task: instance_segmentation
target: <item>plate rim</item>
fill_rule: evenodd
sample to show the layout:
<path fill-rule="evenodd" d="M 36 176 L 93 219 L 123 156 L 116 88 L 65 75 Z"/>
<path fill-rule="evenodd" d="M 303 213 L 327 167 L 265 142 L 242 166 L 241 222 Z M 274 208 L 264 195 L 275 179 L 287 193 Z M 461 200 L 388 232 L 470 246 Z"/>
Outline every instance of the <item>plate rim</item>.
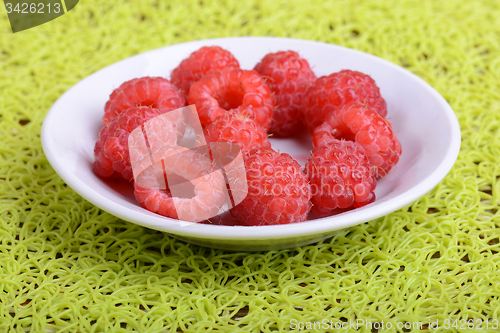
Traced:
<path fill-rule="evenodd" d="M 66 184 L 86 200 L 103 210 L 126 221 L 150 228 L 187 237 L 219 239 L 232 239 L 251 240 L 257 237 L 262 240 L 290 238 L 336 231 L 382 217 L 396 211 L 420 198 L 430 191 L 444 179 L 455 163 L 460 152 L 461 140 L 460 126 L 455 113 L 444 97 L 424 80 L 411 72 L 387 60 L 365 52 L 339 45 L 303 39 L 259 36 L 243 36 L 241 37 L 227 37 L 197 40 L 174 44 L 140 53 L 109 65 L 89 75 L 75 84 L 59 97 L 46 114 L 42 127 L 41 133 L 42 147 L 49 163 Z M 367 56 L 409 76 L 418 81 L 436 100 L 446 116 L 451 132 L 450 145 L 441 162 L 431 173 L 418 184 L 403 194 L 389 200 L 387 204 L 368 214 L 369 205 L 349 212 L 349 219 L 341 214 L 287 225 L 245 226 L 227 226 L 202 224 L 177 220 L 162 216 L 152 217 L 140 212 L 129 210 L 129 215 L 122 214 L 116 207 L 123 207 L 114 203 L 103 194 L 96 191 L 89 191 L 83 182 L 62 167 L 59 163 L 52 150 L 49 138 L 52 120 L 58 105 L 64 96 L 102 71 L 138 57 L 142 57 L 161 50 L 178 46 L 187 46 L 191 44 L 199 46 L 208 45 L 216 45 L 221 41 L 228 42 L 241 39 L 264 40 L 278 39 L 285 41 L 316 44 L 342 50 L 361 54 Z M 169 221 L 169 223 L 148 223 L 142 222 L 141 216 L 146 219 Z M 335 224 L 329 223 L 325 220 L 334 218 L 337 220 Z M 96 193 L 102 201 L 95 200 Z"/>

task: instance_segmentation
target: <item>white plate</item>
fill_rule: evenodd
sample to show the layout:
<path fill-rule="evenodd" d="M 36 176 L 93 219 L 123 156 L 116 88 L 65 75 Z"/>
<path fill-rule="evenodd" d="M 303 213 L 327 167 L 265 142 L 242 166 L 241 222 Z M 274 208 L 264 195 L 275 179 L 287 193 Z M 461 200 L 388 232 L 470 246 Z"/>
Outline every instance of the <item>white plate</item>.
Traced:
<path fill-rule="evenodd" d="M 65 182 L 84 198 L 104 210 L 125 220 L 169 233 L 175 237 L 200 245 L 233 250 L 264 250 L 285 248 L 307 244 L 327 238 L 337 231 L 386 215 L 399 209 L 424 195 L 439 183 L 451 169 L 458 155 L 461 141 L 459 124 L 452 109 L 440 94 L 420 78 L 393 63 L 365 53 L 340 46 L 310 41 L 280 38 L 236 37 L 189 42 L 162 48 L 134 56 L 107 67 L 89 76 L 70 89 L 57 100 L 45 118 L 42 130 L 42 142 L 44 151 L 52 166 Z M 249 227 L 209 225 L 184 222 L 160 216 L 140 207 L 127 185 L 99 178 L 92 171 L 94 145 L 102 124 L 103 108 L 111 92 L 125 81 L 141 76 L 170 76 L 170 72 L 188 55 L 201 47 L 218 45 L 232 52 L 239 61 L 242 69 L 251 69 L 265 54 L 282 50 L 294 50 L 307 59 L 318 77 L 344 69 L 356 70 L 371 75 L 379 86 L 388 106 L 388 117 L 401 143 L 403 152 L 397 166 L 385 177 L 378 182 L 375 202 L 364 207 L 333 216 L 290 225 Z M 312 146 L 308 137 L 296 139 L 279 140 L 271 139 L 273 148 L 290 154 L 303 164 Z"/>

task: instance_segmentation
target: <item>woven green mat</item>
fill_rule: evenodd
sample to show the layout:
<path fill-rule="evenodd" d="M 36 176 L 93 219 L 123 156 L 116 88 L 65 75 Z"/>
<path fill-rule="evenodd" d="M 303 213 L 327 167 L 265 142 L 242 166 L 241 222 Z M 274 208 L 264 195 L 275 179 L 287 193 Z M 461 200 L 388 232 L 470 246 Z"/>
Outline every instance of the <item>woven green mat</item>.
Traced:
<path fill-rule="evenodd" d="M 340 324 L 359 320 L 358 332 L 418 332 L 418 322 L 430 332 L 466 332 L 465 318 L 474 320 L 474 327 L 482 327 L 481 332 L 495 332 L 500 325 L 500 212 L 500 19 L 499 1 L 379 1 L 319 1 L 262 0 L 238 1 L 82 0 L 70 13 L 44 25 L 12 35 L 5 12 L 0 13 L 0 332 L 201 332 L 213 330 L 262 332 L 283 331 L 293 328 L 303 331 L 354 331 L 354 327 L 336 330 Z M 366 51 L 403 66 L 429 82 L 450 102 L 460 122 L 463 137 L 460 157 L 448 176 L 429 194 L 398 212 L 343 231 L 338 236 L 313 245 L 286 250 L 257 253 L 233 253 L 190 245 L 149 229 L 119 220 L 83 200 L 54 173 L 43 153 L 40 140 L 41 124 L 50 106 L 67 89 L 96 70 L 137 53 L 185 41 L 215 37 L 250 35 L 282 36 L 322 41 Z"/>

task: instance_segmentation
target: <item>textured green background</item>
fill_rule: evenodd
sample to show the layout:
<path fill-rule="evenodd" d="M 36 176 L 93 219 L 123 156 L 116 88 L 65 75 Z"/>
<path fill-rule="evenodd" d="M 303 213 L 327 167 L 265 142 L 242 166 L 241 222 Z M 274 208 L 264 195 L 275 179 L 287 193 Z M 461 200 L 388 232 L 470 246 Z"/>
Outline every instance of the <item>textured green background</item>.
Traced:
<path fill-rule="evenodd" d="M 288 0 L 208 1 L 83 0 L 70 12 L 50 23 L 12 35 L 5 12 L 0 15 L 0 332 L 188 332 L 209 330 L 267 332 L 288 329 L 292 318 L 300 321 L 361 319 L 394 323 L 437 320 L 470 318 L 480 320 L 500 320 L 500 216 L 498 212 L 500 196 L 500 1 L 379 1 L 292 1 Z M 434 86 L 455 109 L 462 131 L 462 150 L 452 172 L 429 194 L 396 213 L 343 231 L 337 236 L 317 244 L 294 249 L 250 254 L 225 252 L 185 244 L 159 232 L 121 221 L 86 202 L 62 182 L 49 165 L 41 149 L 40 130 L 45 114 L 55 100 L 73 84 L 105 66 L 141 52 L 181 42 L 212 37 L 249 35 L 279 36 L 309 39 L 347 46 L 383 57 L 412 71 Z"/>

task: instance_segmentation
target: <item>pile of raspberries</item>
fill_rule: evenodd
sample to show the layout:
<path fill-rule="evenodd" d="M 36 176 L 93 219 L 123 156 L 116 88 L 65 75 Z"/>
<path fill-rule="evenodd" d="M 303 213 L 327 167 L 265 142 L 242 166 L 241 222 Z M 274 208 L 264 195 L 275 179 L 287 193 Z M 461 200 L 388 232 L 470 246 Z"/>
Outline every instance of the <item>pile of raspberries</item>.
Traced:
<path fill-rule="evenodd" d="M 305 221 L 310 211 L 320 217 L 363 206 L 374 201 L 377 179 L 386 175 L 398 162 L 402 148 L 386 116 L 387 107 L 374 80 L 370 76 L 356 71 L 346 70 L 317 78 L 307 61 L 292 50 L 268 54 L 251 70 L 240 69 L 239 63 L 231 53 L 217 46 L 200 48 L 183 61 L 172 71 L 170 81 L 161 77 L 144 77 L 125 82 L 113 92 L 105 106 L 102 129 L 95 147 L 94 172 L 102 177 L 119 177 L 133 182 L 133 177 L 128 149 L 128 134 L 144 122 L 167 112 L 192 104 L 196 106 L 207 142 L 228 142 L 238 144 L 243 155 L 249 192 L 243 201 L 231 209 L 231 214 L 239 220 L 241 225 L 262 225 L 285 224 Z M 288 154 L 275 151 L 268 140 L 269 135 L 282 138 L 292 137 L 307 129 L 312 135 L 314 149 L 303 168 Z M 167 190 L 148 190 L 135 186 L 135 196 L 142 206 L 157 213 L 175 218 L 175 213 L 167 208 L 172 206 L 172 198 Z"/>

